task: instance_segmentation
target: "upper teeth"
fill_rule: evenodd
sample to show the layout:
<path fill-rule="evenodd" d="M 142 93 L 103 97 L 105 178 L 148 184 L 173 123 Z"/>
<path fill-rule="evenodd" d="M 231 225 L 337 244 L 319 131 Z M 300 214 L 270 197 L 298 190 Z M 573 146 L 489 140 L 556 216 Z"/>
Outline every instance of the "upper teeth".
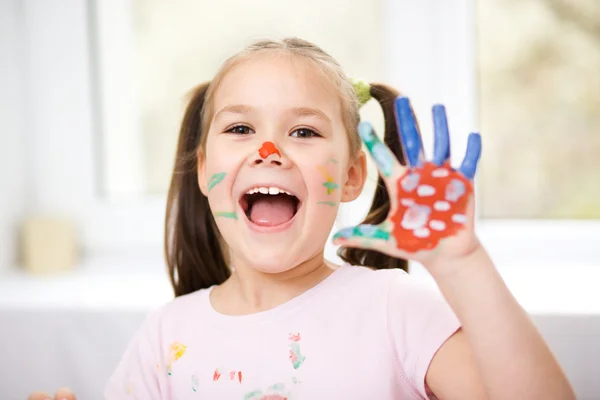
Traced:
<path fill-rule="evenodd" d="M 247 191 L 246 194 L 250 194 L 259 193 L 264 194 L 277 195 L 281 193 L 286 193 L 284 194 L 292 195 L 291 193 L 279 188 L 275 187 L 257 187 Z"/>

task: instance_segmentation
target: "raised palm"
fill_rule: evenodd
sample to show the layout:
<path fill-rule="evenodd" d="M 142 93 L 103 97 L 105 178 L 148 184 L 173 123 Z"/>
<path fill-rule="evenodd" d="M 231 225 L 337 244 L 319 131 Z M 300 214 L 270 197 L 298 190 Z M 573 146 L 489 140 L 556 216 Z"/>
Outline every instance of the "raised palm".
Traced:
<path fill-rule="evenodd" d="M 425 264 L 431 260 L 446 257 L 457 257 L 467 253 L 477 246 L 478 242 L 473 230 L 474 212 L 473 189 L 472 183 L 481 151 L 481 138 L 476 132 L 469 135 L 465 159 L 457 171 L 450 166 L 450 144 L 446 113 L 442 105 L 433 106 L 434 132 L 434 155 L 432 161 L 425 160 L 419 131 L 408 98 L 400 97 L 395 102 L 397 122 L 408 165 L 403 166 L 384 143 L 380 141 L 369 123 L 363 122 L 359 125 L 359 134 L 374 159 L 390 197 L 390 210 L 385 221 L 377 225 L 361 225 L 343 229 L 334 235 L 334 244 L 375 250 L 394 257 L 416 260 Z"/>

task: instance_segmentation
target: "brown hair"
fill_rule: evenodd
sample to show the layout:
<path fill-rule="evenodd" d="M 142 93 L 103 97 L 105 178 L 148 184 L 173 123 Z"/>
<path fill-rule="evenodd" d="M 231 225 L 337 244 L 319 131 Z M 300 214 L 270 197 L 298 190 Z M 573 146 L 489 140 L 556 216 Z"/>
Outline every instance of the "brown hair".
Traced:
<path fill-rule="evenodd" d="M 370 84 L 370 95 L 379 102 L 383 112 L 385 126 L 384 139 L 385 143 L 399 160 L 401 164 L 406 165 L 404 152 L 400 141 L 399 132 L 395 117 L 395 110 L 394 101 L 401 93 L 383 84 Z M 376 251 L 357 248 L 343 247 L 342 245 L 337 252 L 338 256 L 352 265 L 359 265 L 368 266 L 377 269 L 399 268 L 408 272 L 408 264 L 407 260 L 391 257 L 387 255 Z M 379 224 L 385 220 L 390 209 L 390 199 L 381 176 L 379 175 L 372 203 L 369 211 L 362 224 Z"/>
<path fill-rule="evenodd" d="M 258 52 L 277 51 L 284 55 L 296 56 L 317 67 L 318 71 L 323 72 L 336 87 L 341 97 L 344 123 L 348 133 L 351 155 L 356 155 L 362 146 L 357 131 L 357 126 L 360 119 L 357 98 L 351 83 L 335 60 L 320 48 L 309 42 L 300 39 L 293 38 L 280 41 L 259 41 L 227 60 L 211 82 L 204 83 L 194 89 L 184 115 L 179 135 L 174 168 L 168 194 L 165 224 L 165 253 L 170 277 L 176 297 L 222 283 L 232 274 L 228 264 L 228 248 L 218 229 L 207 198 L 199 189 L 197 170 L 198 157 L 202 155 L 213 110 L 212 106 L 214 95 L 223 77 L 233 66 Z M 405 164 L 394 113 L 394 100 L 400 93 L 384 85 L 372 84 L 370 93 L 382 106 L 385 122 L 384 141 L 401 162 Z M 337 254 L 345 261 L 354 265 L 364 265 L 378 269 L 391 268 L 408 269 L 406 260 L 398 259 L 370 250 L 341 247 Z M 372 205 L 363 223 L 376 224 L 384 221 L 390 208 L 389 198 L 383 182 L 379 176 Z"/>

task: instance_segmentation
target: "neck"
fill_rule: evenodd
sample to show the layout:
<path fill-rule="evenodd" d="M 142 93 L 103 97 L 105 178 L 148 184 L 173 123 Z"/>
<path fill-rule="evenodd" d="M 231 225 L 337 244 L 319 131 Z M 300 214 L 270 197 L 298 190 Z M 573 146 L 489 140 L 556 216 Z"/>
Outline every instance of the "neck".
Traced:
<path fill-rule="evenodd" d="M 227 281 L 219 287 L 215 288 L 211 295 L 211 301 L 214 308 L 221 313 L 233 315 L 245 315 L 267 310 L 278 306 L 290 300 L 316 285 L 332 273 L 335 267 L 329 265 L 325 260 L 322 252 L 317 255 L 293 268 L 277 273 L 265 273 L 239 262 L 235 263 L 235 270 Z"/>

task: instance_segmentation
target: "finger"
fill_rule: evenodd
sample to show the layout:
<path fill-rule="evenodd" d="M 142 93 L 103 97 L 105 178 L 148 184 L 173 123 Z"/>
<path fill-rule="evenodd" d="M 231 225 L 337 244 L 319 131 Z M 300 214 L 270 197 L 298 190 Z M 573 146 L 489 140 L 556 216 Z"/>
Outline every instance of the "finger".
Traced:
<path fill-rule="evenodd" d="M 468 138 L 467 147 L 464 159 L 459 169 L 459 171 L 466 177 L 471 180 L 474 178 L 481 153 L 482 144 L 481 141 L 481 137 L 479 133 L 471 133 Z"/>
<path fill-rule="evenodd" d="M 32 393 L 27 397 L 27 400 L 52 400 L 51 396 L 45 392 L 37 391 Z"/>
<path fill-rule="evenodd" d="M 350 247 L 357 247 L 369 249 L 377 249 L 387 245 L 390 238 L 390 233 L 380 225 L 367 225 L 366 224 L 345 228 L 337 232 L 333 237 L 333 243 Z"/>
<path fill-rule="evenodd" d="M 434 106 L 432 112 L 433 116 L 434 132 L 434 152 L 432 162 L 437 165 L 440 166 L 450 158 L 450 142 L 448 125 L 446 111 L 444 105 L 439 104 Z"/>
<path fill-rule="evenodd" d="M 360 122 L 358 129 L 359 135 L 376 163 L 378 170 L 380 171 L 384 178 L 390 178 L 394 176 L 399 176 L 405 171 L 405 167 L 401 165 L 396 157 L 388 147 L 382 142 L 374 131 L 372 125 L 367 122 Z"/>
<path fill-rule="evenodd" d="M 398 97 L 395 101 L 396 116 L 399 129 L 400 138 L 410 167 L 419 166 L 424 158 L 422 143 L 414 114 L 408 98 L 406 97 Z"/>
<path fill-rule="evenodd" d="M 59 388 L 55 394 L 55 400 L 76 400 L 76 398 L 73 392 L 68 388 Z"/>

